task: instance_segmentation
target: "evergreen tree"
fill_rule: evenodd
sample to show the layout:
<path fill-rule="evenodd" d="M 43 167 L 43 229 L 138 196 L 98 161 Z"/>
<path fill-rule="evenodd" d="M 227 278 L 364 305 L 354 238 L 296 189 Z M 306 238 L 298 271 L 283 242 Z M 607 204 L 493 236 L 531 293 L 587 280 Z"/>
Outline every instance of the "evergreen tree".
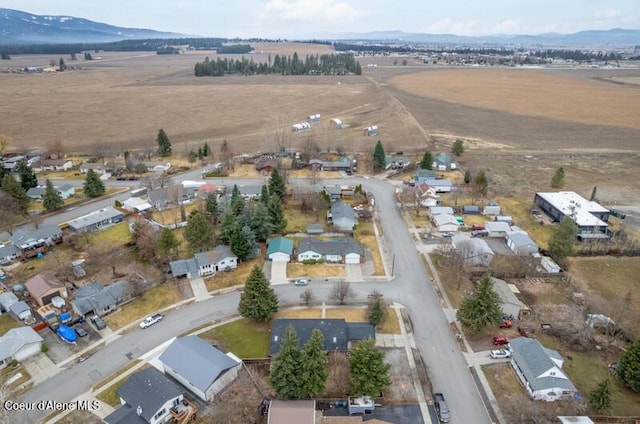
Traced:
<path fill-rule="evenodd" d="M 268 191 L 270 196 L 277 196 L 280 202 L 284 202 L 285 198 L 285 182 L 277 168 L 271 172 L 268 184 Z"/>
<path fill-rule="evenodd" d="M 7 174 L 3 177 L 1 186 L 3 190 L 9 194 L 16 202 L 19 206 L 22 211 L 26 213 L 30 200 L 25 191 L 20 184 L 15 179 L 11 174 Z"/>
<path fill-rule="evenodd" d="M 471 182 L 472 178 L 470 170 L 466 170 L 464 176 L 464 182 L 465 184 L 469 184 Z"/>
<path fill-rule="evenodd" d="M 105 192 L 105 188 L 104 184 L 98 175 L 91 169 L 89 169 L 86 175 L 84 186 L 84 192 L 85 196 L 90 198 L 94 198 L 102 196 Z"/>
<path fill-rule="evenodd" d="M 483 170 L 479 171 L 475 179 L 474 183 L 475 187 L 475 191 L 481 196 L 484 197 L 487 195 L 488 191 L 488 181 L 486 177 L 485 172 L 486 171 Z"/>
<path fill-rule="evenodd" d="M 466 327 L 475 332 L 481 331 L 487 324 L 492 325 L 499 324 L 502 319 L 502 303 L 500 297 L 493 289 L 493 283 L 490 275 L 487 274 L 478 282 L 472 294 L 464 298 L 457 313 L 457 319 Z"/>
<path fill-rule="evenodd" d="M 452 147 L 452 152 L 455 156 L 459 157 L 460 156 L 464 153 L 464 141 L 460 139 L 456 139 Z"/>
<path fill-rule="evenodd" d="M 184 237 L 188 244 L 193 253 L 209 250 L 215 246 L 215 234 L 211 222 L 197 209 L 191 212 L 187 220 L 187 224 L 184 231 Z"/>
<path fill-rule="evenodd" d="M 210 156 L 211 152 L 210 145 L 209 147 L 208 142 L 205 142 L 203 146 L 202 147 L 202 152 L 203 156 L 207 157 Z"/>
<path fill-rule="evenodd" d="M 430 170 L 432 170 L 433 162 L 433 158 L 431 152 L 427 151 L 426 150 L 421 161 L 420 166 L 421 169 Z"/>
<path fill-rule="evenodd" d="M 607 411 L 611 408 L 612 398 L 610 383 L 610 379 L 606 378 L 592 391 L 588 395 L 588 402 L 590 407 L 597 411 Z"/>
<path fill-rule="evenodd" d="M 156 141 L 158 146 L 157 151 L 160 157 L 165 157 L 172 155 L 172 148 L 170 140 L 164 130 L 160 129 L 158 133 Z"/>
<path fill-rule="evenodd" d="M 300 398 L 302 393 L 302 382 L 300 377 L 301 353 L 298 347 L 298 339 L 295 329 L 290 325 L 286 330 L 278 352 L 273 359 L 270 372 L 269 379 L 272 387 L 279 397 L 283 399 Z"/>
<path fill-rule="evenodd" d="M 300 367 L 301 393 L 303 398 L 312 398 L 324 392 L 326 383 L 328 376 L 327 367 L 327 354 L 324 350 L 324 337 L 322 333 L 319 329 L 313 329 L 310 337 L 302 349 Z"/>
<path fill-rule="evenodd" d="M 250 224 L 249 224 L 255 235 L 256 240 L 260 242 L 264 242 L 268 239 L 272 232 L 271 219 L 269 212 L 266 206 L 261 203 L 256 204 L 252 214 Z"/>
<path fill-rule="evenodd" d="M 243 226 L 245 227 L 235 229 L 231 235 L 231 239 L 230 246 L 231 250 L 241 261 L 255 257 L 255 253 L 257 248 L 257 244 L 255 241 L 255 236 L 249 226 Z"/>
<path fill-rule="evenodd" d="M 238 186 L 234 184 L 231 195 L 230 200 L 230 209 L 236 217 L 240 216 L 242 214 L 244 207 L 244 201 L 240 193 Z"/>
<path fill-rule="evenodd" d="M 384 362 L 384 353 L 375 346 L 375 340 L 371 338 L 359 342 L 355 349 L 352 350 L 350 361 L 350 372 L 351 376 L 349 394 L 353 396 L 368 396 L 377 397 L 387 389 L 390 385 L 390 380 L 389 375 L 390 365 Z"/>
<path fill-rule="evenodd" d="M 267 185 L 263 185 L 261 189 L 260 202 L 266 206 L 267 204 L 268 206 L 269 198 L 269 192 L 268 187 Z"/>
<path fill-rule="evenodd" d="M 271 228 L 273 232 L 280 233 L 285 229 L 287 225 L 287 221 L 285 218 L 283 209 L 280 201 L 277 196 L 271 196 L 269 203 L 267 207 L 268 213 L 270 217 Z"/>
<path fill-rule="evenodd" d="M 45 191 L 43 199 L 43 205 L 46 211 L 51 211 L 56 210 L 60 208 L 64 205 L 64 201 L 53 185 L 49 179 L 47 179 Z"/>
<path fill-rule="evenodd" d="M 23 188 L 26 191 L 38 185 L 37 177 L 34 170 L 27 164 L 25 160 L 21 160 L 17 162 L 16 169 L 20 179 L 20 184 Z"/>
<path fill-rule="evenodd" d="M 180 240 L 178 240 L 173 231 L 168 228 L 163 228 L 160 233 L 157 240 L 156 245 L 157 252 L 158 256 L 171 260 L 176 250 L 181 244 Z"/>
<path fill-rule="evenodd" d="M 559 167 L 556 171 L 553 176 L 551 182 L 551 187 L 554 188 L 560 188 L 564 186 L 565 180 L 565 172 L 563 167 Z"/>
<path fill-rule="evenodd" d="M 217 225 L 220 215 L 220 211 L 217 200 L 217 196 L 213 193 L 209 193 L 205 200 L 205 213 L 211 220 L 214 225 Z"/>
<path fill-rule="evenodd" d="M 592 190 L 592 193 L 590 197 L 590 201 L 594 201 L 596 200 L 597 188 L 595 185 Z"/>
<path fill-rule="evenodd" d="M 574 221 L 569 216 L 564 216 L 550 238 L 548 246 L 549 255 L 557 262 L 562 262 L 565 258 L 573 255 L 578 230 Z"/>
<path fill-rule="evenodd" d="M 223 213 L 220 222 L 220 241 L 225 244 L 230 244 L 233 238 L 234 233 L 239 231 L 239 224 L 238 219 L 231 209 L 229 209 Z"/>
<path fill-rule="evenodd" d="M 189 152 L 188 158 L 188 162 L 191 164 L 195 163 L 195 162 L 198 158 L 201 159 L 202 159 L 202 155 L 200 150 L 198 153 L 197 153 L 192 150 L 192 151 Z"/>
<path fill-rule="evenodd" d="M 368 317 L 369 323 L 375 326 L 379 325 L 383 318 L 385 313 L 385 307 L 383 301 L 380 297 L 375 298 L 370 307 Z"/>
<path fill-rule="evenodd" d="M 378 172 L 384 170 L 386 166 L 385 159 L 386 155 L 381 141 L 379 139 L 374 149 L 373 158 L 373 168 L 375 172 Z"/>
<path fill-rule="evenodd" d="M 627 350 L 623 352 L 619 359 L 616 374 L 617 376 L 624 385 L 636 392 L 640 392 L 640 339 L 636 339 Z"/>
<path fill-rule="evenodd" d="M 245 283 L 245 286 L 241 296 L 238 309 L 240 314 L 245 318 L 260 322 L 268 321 L 272 319 L 278 310 L 278 298 L 259 265 L 255 265 L 252 269 Z"/>

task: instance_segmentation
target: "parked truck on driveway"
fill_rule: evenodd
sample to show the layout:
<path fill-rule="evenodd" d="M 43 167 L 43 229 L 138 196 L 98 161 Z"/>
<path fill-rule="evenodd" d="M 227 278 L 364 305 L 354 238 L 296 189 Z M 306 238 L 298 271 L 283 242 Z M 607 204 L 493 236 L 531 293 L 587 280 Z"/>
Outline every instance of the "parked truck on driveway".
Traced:
<path fill-rule="evenodd" d="M 434 393 L 434 404 L 437 416 L 441 423 L 448 423 L 450 420 L 450 412 L 447 405 L 443 393 Z"/>

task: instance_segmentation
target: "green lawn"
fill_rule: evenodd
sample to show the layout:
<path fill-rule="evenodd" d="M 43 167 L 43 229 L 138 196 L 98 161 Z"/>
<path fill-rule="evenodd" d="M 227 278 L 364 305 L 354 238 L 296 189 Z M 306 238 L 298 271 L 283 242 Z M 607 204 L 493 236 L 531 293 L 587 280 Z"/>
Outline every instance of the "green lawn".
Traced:
<path fill-rule="evenodd" d="M 220 326 L 199 335 L 202 338 L 219 344 L 241 358 L 264 358 L 268 356 L 270 341 L 270 323 L 258 323 L 245 319 L 242 319 Z"/>
<path fill-rule="evenodd" d="M 326 226 L 325 218 L 326 214 L 326 208 L 322 208 L 316 212 L 309 212 L 309 213 L 301 211 L 299 202 L 291 202 L 285 205 L 284 206 L 285 217 L 287 221 L 286 231 L 290 233 L 302 232 L 306 232 L 307 224 L 317 223 L 321 223 Z"/>
<path fill-rule="evenodd" d="M 89 235 L 89 244 L 96 246 L 120 246 L 128 243 L 131 239 L 131 235 L 127 221 L 115 225 L 113 225 L 106 229 L 94 232 Z"/>
<path fill-rule="evenodd" d="M 143 296 L 137 298 L 131 302 L 124 305 L 117 311 L 104 317 L 104 320 L 112 330 L 118 329 L 134 321 L 168 306 L 183 300 L 177 288 L 168 283 L 157 286 L 145 292 Z"/>
<path fill-rule="evenodd" d="M 535 218 L 531 215 L 530 211 L 533 206 L 533 197 L 514 196 L 496 199 L 501 207 L 503 215 L 508 215 L 512 217 L 515 224 L 527 231 L 529 235 L 540 247 L 544 249 L 548 248 L 548 242 L 556 226 L 544 225 L 540 225 Z"/>
<path fill-rule="evenodd" d="M 7 331 L 13 328 L 16 328 L 21 326 L 21 324 L 13 318 L 10 314 L 6 313 L 2 315 L 0 315 L 0 336 L 4 335 Z"/>

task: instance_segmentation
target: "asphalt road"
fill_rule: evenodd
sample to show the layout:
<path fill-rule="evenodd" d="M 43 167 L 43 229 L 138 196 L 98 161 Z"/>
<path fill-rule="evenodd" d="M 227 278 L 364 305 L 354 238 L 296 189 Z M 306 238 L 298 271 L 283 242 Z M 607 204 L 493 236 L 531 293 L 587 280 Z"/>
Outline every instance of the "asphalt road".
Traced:
<path fill-rule="evenodd" d="M 411 317 L 416 343 L 428 368 L 430 378 L 435 391 L 443 392 L 447 398 L 453 421 L 483 424 L 490 422 L 465 361 L 457 346 L 435 292 L 431 285 L 414 243 L 396 205 L 391 184 L 375 179 L 351 178 L 333 183 L 363 184 L 364 188 L 373 194 L 376 200 L 376 206 L 383 223 L 384 250 L 392 259 L 395 278 L 392 282 L 351 284 L 361 300 L 374 288 L 380 290 L 388 301 L 396 301 L 405 305 Z M 137 329 L 117 339 L 83 362 L 74 364 L 54 377 L 25 393 L 19 400 L 25 402 L 37 402 L 41 400 L 67 401 L 90 389 L 94 384 L 125 366 L 137 357 L 172 337 L 216 319 L 236 313 L 239 296 L 236 292 L 185 307 L 167 315 L 161 324 L 144 331 Z M 72 211 L 45 218 L 46 223 L 59 223 L 95 209 L 113 204 L 114 197 L 79 207 Z M 278 286 L 276 290 L 283 303 L 299 303 L 299 288 L 291 286 Z M 34 422 L 46 415 L 51 411 L 30 411 L 19 414 L 16 422 Z M 326 299 L 332 284 L 312 282 L 317 299 Z M 180 180 L 199 179 L 199 169 L 180 176 Z M 226 184 L 240 183 L 249 184 L 259 180 L 227 180 Z M 127 193 L 115 197 L 122 201 L 127 198 Z"/>

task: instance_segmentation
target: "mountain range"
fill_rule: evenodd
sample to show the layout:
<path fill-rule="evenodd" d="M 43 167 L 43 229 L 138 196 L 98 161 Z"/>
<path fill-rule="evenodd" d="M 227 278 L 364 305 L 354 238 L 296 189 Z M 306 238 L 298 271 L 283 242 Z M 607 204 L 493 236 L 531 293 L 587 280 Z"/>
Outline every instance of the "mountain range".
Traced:
<path fill-rule="evenodd" d="M 187 35 L 146 29 L 120 27 L 71 16 L 38 15 L 11 9 L 0 8 L 0 44 L 21 44 L 86 43 L 117 41 L 129 39 L 172 38 L 188 37 Z M 402 31 L 378 31 L 363 33 L 324 33 L 315 38 L 330 40 L 342 40 L 381 41 L 403 43 L 485 45 L 504 45 L 564 47 L 571 46 L 577 47 L 588 46 L 633 46 L 640 45 L 640 30 L 618 29 L 590 30 L 570 34 L 548 33 L 533 35 L 509 35 L 465 36 L 450 34 L 407 33 Z"/>

